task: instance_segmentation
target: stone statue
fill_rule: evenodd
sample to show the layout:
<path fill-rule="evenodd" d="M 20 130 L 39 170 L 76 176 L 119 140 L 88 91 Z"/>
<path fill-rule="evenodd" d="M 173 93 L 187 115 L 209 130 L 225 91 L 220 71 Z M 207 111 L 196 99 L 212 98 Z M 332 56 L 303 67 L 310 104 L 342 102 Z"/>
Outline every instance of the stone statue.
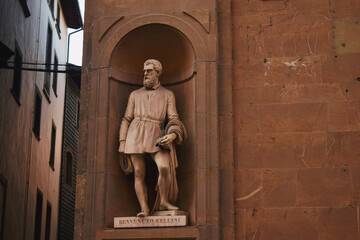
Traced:
<path fill-rule="evenodd" d="M 160 85 L 159 78 L 162 72 L 162 66 L 160 62 L 154 59 L 150 59 L 144 62 L 144 68 L 143 87 L 132 92 L 129 97 L 126 110 L 120 126 L 119 139 L 120 143 L 119 150 L 122 156 L 120 159 L 120 165 L 126 174 L 134 171 L 135 183 L 135 190 L 141 209 L 136 217 L 145 217 L 149 215 L 149 210 L 147 192 L 147 187 L 145 183 L 145 162 L 144 155 L 149 154 L 155 162 L 159 173 L 157 185 L 157 197 L 152 211 L 171 210 L 176 210 L 179 208 L 175 206 L 178 192 L 175 169 L 177 168 L 177 158 L 174 143 L 181 144 L 186 137 L 186 131 L 184 126 L 180 120 L 176 108 L 174 93 Z"/>

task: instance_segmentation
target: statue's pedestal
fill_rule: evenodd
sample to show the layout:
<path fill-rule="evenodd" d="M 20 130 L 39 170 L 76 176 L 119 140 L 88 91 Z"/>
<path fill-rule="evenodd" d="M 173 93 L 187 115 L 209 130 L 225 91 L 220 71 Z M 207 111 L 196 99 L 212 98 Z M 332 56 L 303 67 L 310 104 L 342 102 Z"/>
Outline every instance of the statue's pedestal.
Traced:
<path fill-rule="evenodd" d="M 114 228 L 138 228 L 161 227 L 166 227 L 187 226 L 187 213 L 182 211 L 174 210 L 168 211 L 162 211 L 154 212 L 151 216 L 143 217 L 118 217 L 114 218 Z"/>

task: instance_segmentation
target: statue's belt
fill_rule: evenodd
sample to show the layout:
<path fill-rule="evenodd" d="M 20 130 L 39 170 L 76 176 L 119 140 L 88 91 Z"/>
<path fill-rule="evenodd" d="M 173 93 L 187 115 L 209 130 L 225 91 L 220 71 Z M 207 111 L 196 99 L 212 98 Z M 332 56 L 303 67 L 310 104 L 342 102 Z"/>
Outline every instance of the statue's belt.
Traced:
<path fill-rule="evenodd" d="M 165 127 L 164 122 L 161 121 L 148 118 L 144 118 L 136 117 L 134 119 L 142 121 L 143 121 L 147 122 L 146 121 L 155 123 L 159 124 L 161 132 L 161 136 L 164 136 L 165 134 Z"/>
<path fill-rule="evenodd" d="M 161 121 L 148 118 L 144 118 L 136 117 L 133 119 L 143 121 L 147 121 L 156 123 L 160 124 L 163 122 Z"/>

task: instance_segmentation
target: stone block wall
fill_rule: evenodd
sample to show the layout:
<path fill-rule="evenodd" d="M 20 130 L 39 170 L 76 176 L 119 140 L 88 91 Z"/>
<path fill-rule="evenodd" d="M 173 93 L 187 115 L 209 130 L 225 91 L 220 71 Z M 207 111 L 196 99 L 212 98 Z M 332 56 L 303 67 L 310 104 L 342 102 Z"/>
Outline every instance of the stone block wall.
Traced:
<path fill-rule="evenodd" d="M 75 225 L 74 238 L 79 239 L 185 239 L 219 239 L 218 218 L 219 214 L 218 155 L 217 75 L 218 71 L 217 59 L 217 23 L 216 0 L 196 1 L 155 0 L 147 1 L 119 1 L 115 0 L 105 1 L 86 1 L 84 33 L 84 51 L 81 96 L 79 143 L 79 158 L 77 182 Z M 190 214 L 188 227 L 180 228 L 154 229 L 113 229 L 114 217 L 134 216 L 140 210 L 133 186 L 133 175 L 126 176 L 120 169 L 118 148 L 120 123 L 131 91 L 141 87 L 143 61 L 153 57 L 163 63 L 164 70 L 160 82 L 174 92 L 180 117 L 189 133 L 186 143 L 178 149 L 179 166 L 177 173 L 179 189 L 178 206 Z M 152 161 L 149 161 L 147 175 L 155 183 L 153 188 L 149 182 L 149 204 L 155 197 L 156 171 L 151 172 Z"/>
<path fill-rule="evenodd" d="M 253 239 L 267 240 L 340 239 L 359 239 L 359 220 L 360 152 L 358 147 L 360 134 L 360 69 L 359 22 L 360 2 L 356 0 L 279 0 L 165 1 L 161 0 L 143 1 L 109 1 L 88 1 L 86 8 L 85 41 L 82 98 L 77 198 L 77 214 L 75 226 L 75 239 L 121 239 L 134 238 L 143 239 L 151 233 L 154 238 L 163 239 L 188 237 L 194 239 Z M 127 96 L 133 86 L 120 85 L 113 79 L 116 68 L 111 56 L 118 56 L 115 47 L 125 35 L 148 24 L 160 24 L 174 27 L 187 36 L 194 47 L 204 44 L 209 51 L 209 58 L 197 57 L 197 78 L 194 82 L 196 114 L 201 113 L 197 119 L 196 132 L 206 144 L 198 148 L 202 154 L 195 155 L 197 186 L 190 208 L 191 226 L 183 229 L 168 229 L 167 233 L 155 229 L 129 230 L 112 230 L 112 214 L 128 214 L 118 201 L 121 191 L 114 190 L 117 185 L 122 191 L 130 192 L 132 187 L 118 168 L 117 143 L 117 131 Z M 195 30 L 196 35 L 188 34 L 187 26 Z M 194 94 L 187 88 L 183 89 L 189 95 Z M 205 126 L 212 126 L 202 131 L 198 130 Z M 188 146 L 197 146 L 195 141 Z"/>
<path fill-rule="evenodd" d="M 340 239 L 359 239 L 359 210 L 360 132 L 360 49 L 359 45 L 360 27 L 360 2 L 353 0 L 325 0 L 311 1 L 289 0 L 234 0 L 231 5 L 232 13 L 232 37 L 233 113 L 235 204 L 235 239 L 250 239 L 273 240 L 278 239 Z"/>

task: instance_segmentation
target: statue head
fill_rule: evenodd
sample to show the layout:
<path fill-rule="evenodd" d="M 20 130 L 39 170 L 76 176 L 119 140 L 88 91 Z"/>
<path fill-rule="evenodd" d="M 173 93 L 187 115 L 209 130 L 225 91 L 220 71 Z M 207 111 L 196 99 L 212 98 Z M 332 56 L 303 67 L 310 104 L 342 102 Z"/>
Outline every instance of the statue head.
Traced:
<path fill-rule="evenodd" d="M 150 89 L 155 85 L 158 83 L 160 74 L 161 76 L 162 71 L 162 67 L 161 63 L 157 60 L 153 59 L 148 59 L 150 60 L 146 60 L 144 64 L 144 75 L 143 82 L 144 86 L 146 89 Z"/>

